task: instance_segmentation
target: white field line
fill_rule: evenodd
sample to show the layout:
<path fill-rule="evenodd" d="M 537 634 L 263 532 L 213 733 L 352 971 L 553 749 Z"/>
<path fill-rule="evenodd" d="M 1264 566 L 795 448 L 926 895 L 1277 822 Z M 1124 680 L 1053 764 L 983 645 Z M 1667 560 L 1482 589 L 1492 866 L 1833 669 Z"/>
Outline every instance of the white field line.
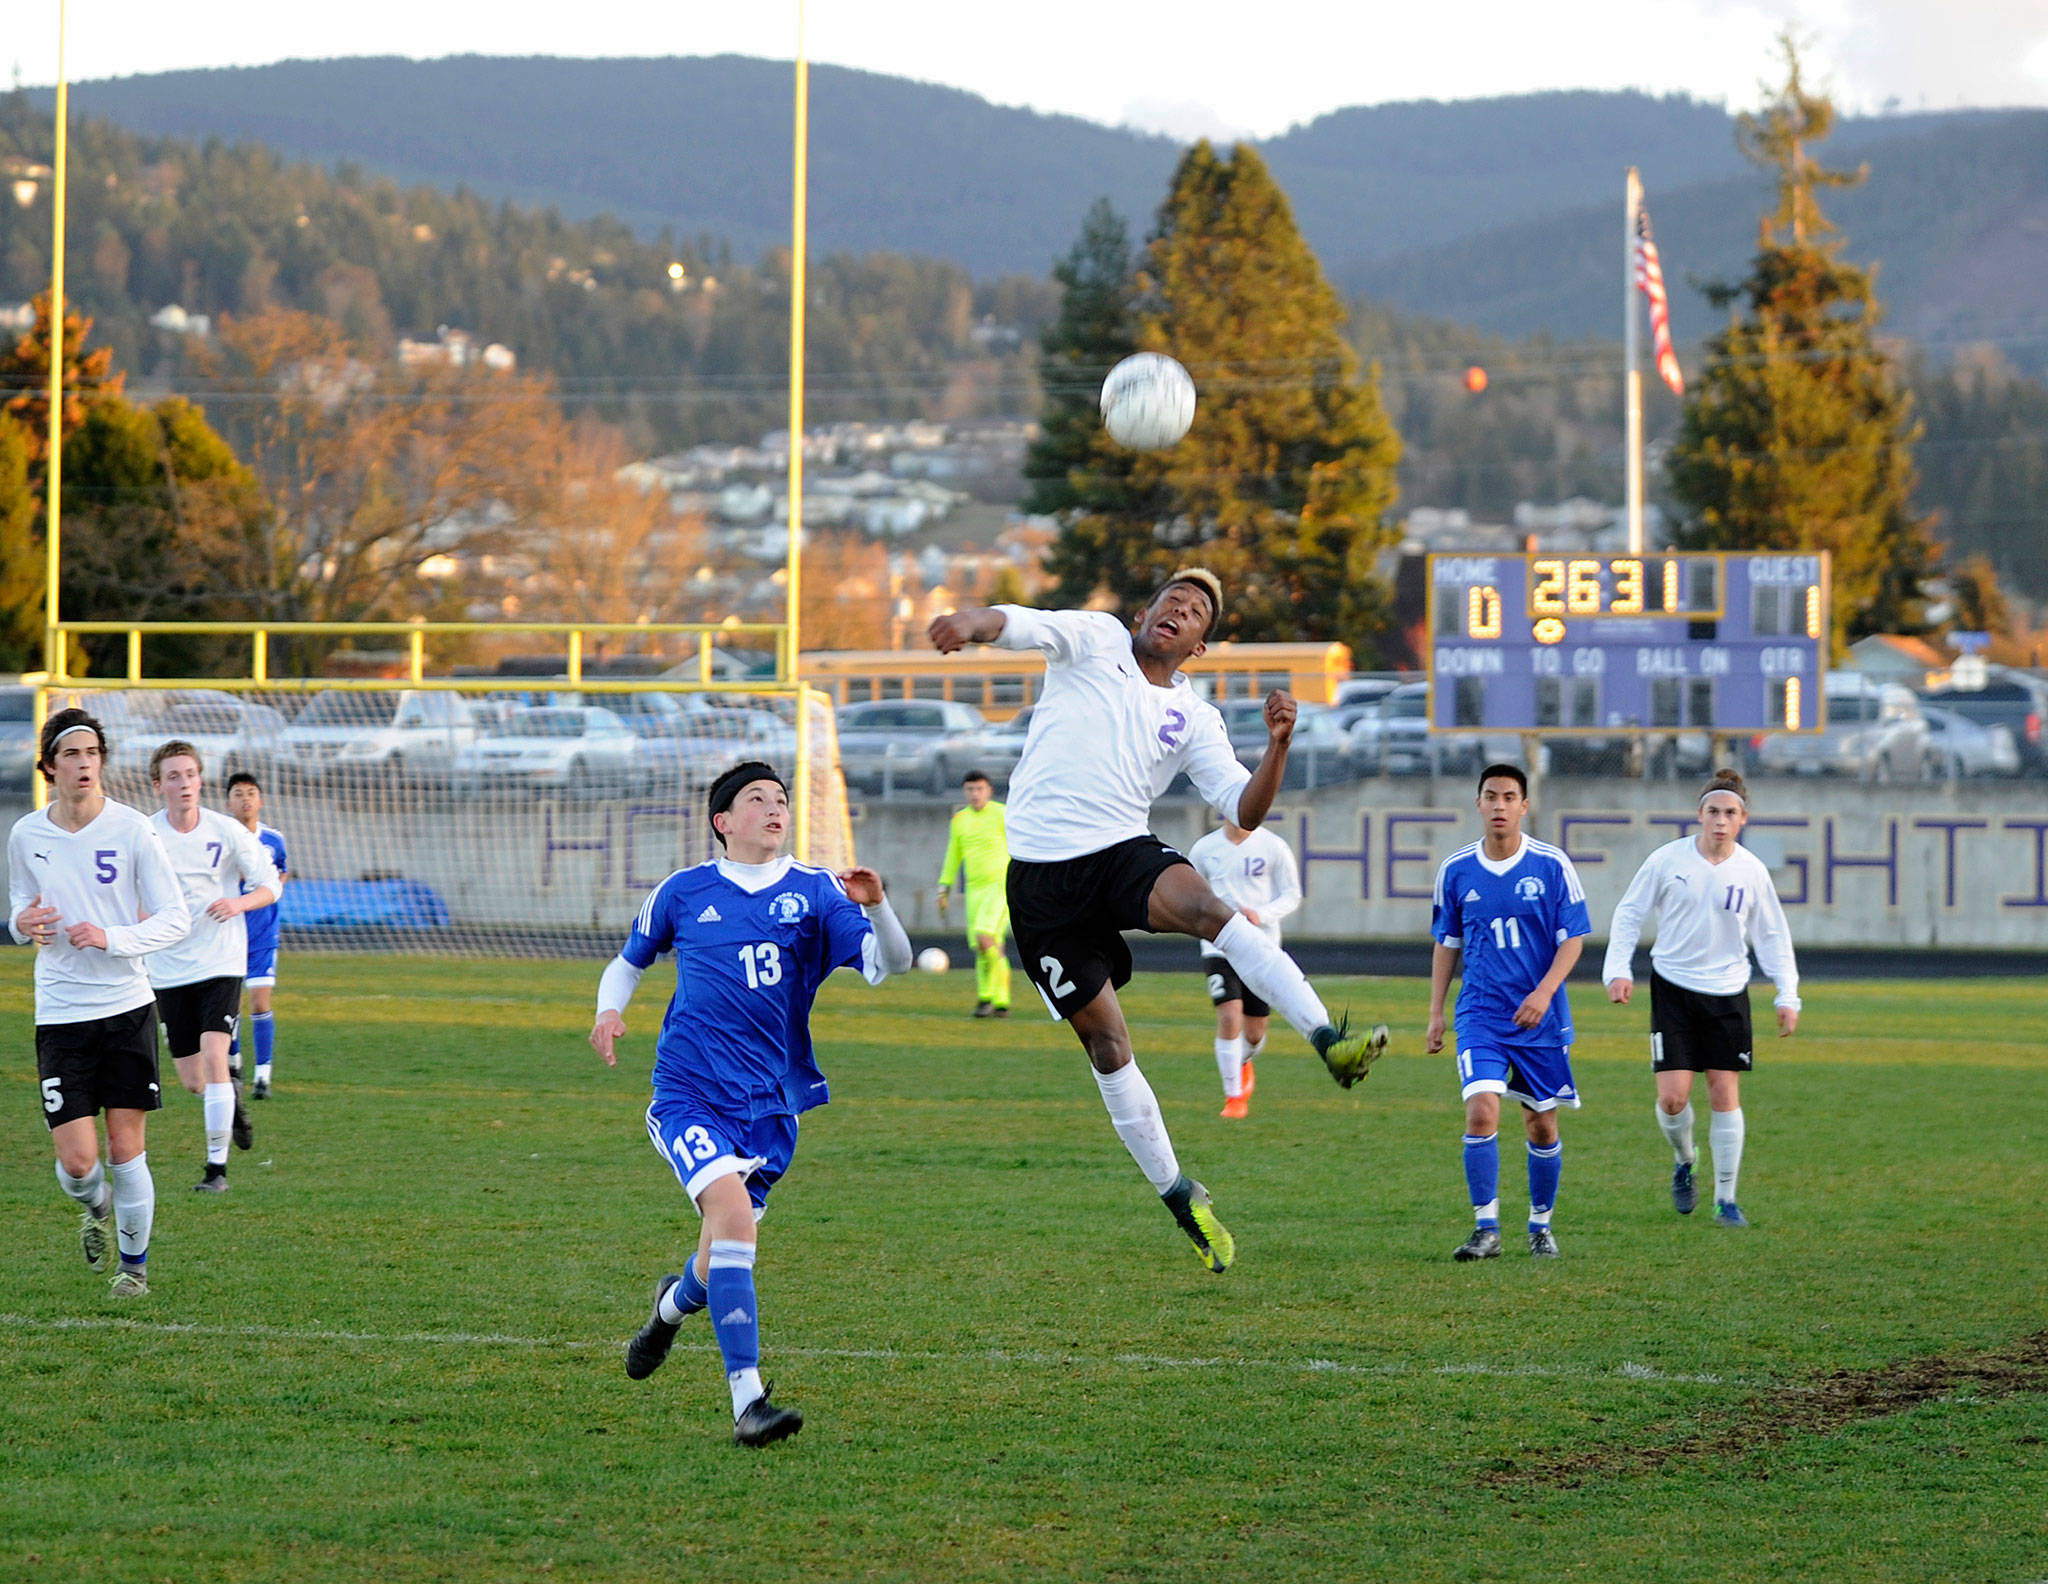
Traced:
<path fill-rule="evenodd" d="M 1129 1352 L 1100 1355 L 1000 1348 L 954 1351 L 808 1347 L 770 1344 L 770 1353 L 825 1359 L 983 1364 L 1038 1368 L 1117 1367 L 1144 1370 L 1251 1370 L 1281 1373 L 1379 1377 L 1410 1375 L 1471 1376 L 1789 1389 L 1776 1382 L 1706 1373 L 1672 1373 L 1627 1361 L 1606 1369 L 1572 1365 L 1504 1364 L 1476 1361 L 1431 1364 L 1398 1360 L 1375 1363 L 1351 1363 L 1319 1358 L 1283 1359 L 1230 1356 L 1186 1357 Z M 120 1317 L 35 1317 L 0 1313 L 0 1331 L 119 1331 L 177 1337 L 403 1347 L 422 1346 L 588 1351 L 623 1348 L 623 1340 L 568 1339 L 471 1332 L 366 1332 L 353 1330 L 144 1321 Z M 714 1343 L 677 1344 L 678 1351 L 716 1353 Z"/>

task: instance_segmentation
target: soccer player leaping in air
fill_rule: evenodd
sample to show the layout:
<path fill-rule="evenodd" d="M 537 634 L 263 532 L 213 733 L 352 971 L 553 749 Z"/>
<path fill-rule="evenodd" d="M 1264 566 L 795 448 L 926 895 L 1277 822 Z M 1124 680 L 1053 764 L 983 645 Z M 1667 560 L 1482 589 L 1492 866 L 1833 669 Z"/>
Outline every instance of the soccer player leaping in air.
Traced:
<path fill-rule="evenodd" d="M 1213 573 L 1195 567 L 1174 573 L 1130 628 L 1106 612 L 1040 612 L 1009 604 L 937 617 L 928 635 L 945 654 L 977 642 L 1046 653 L 1047 673 L 1021 758 L 1012 778 L 1007 813 L 1009 911 L 1026 972 L 1056 1018 L 1070 1022 L 1084 1047 L 1116 1132 L 1212 1272 L 1228 1268 L 1235 1249 L 1203 1186 L 1182 1173 L 1153 1093 L 1137 1065 L 1115 990 L 1129 981 L 1132 965 L 1123 929 L 1183 933 L 1217 945 L 1249 992 L 1268 1003 L 1312 1043 L 1340 1085 L 1351 1087 L 1386 1049 L 1384 1024 L 1359 1033 L 1333 1021 L 1298 967 L 1251 922 L 1219 898 L 1185 858 L 1149 832 L 1150 806 L 1182 771 L 1220 816 L 1247 830 L 1259 829 L 1279 788 L 1297 711 L 1292 697 L 1275 691 L 1264 705 L 1269 743 L 1256 773 L 1236 759 L 1218 710 L 1196 695 L 1179 666 L 1202 652 L 1222 613 L 1222 587 Z"/>
<path fill-rule="evenodd" d="M 808 1022 L 817 989 L 836 967 L 855 967 L 872 985 L 912 967 L 911 946 L 873 870 L 854 868 L 839 877 L 779 854 L 792 823 L 786 786 L 769 764 L 748 761 L 723 774 L 709 789 L 709 822 L 725 856 L 669 875 L 646 899 L 624 949 L 602 975 L 591 1044 L 610 1066 L 637 981 L 660 953 L 675 951 L 679 980 L 657 1040 L 647 1131 L 703 1217 L 698 1249 L 683 1271 L 658 1282 L 653 1313 L 626 1349 L 627 1374 L 643 1380 L 664 1362 L 684 1317 L 706 1307 L 726 1366 L 737 1444 L 762 1446 L 794 1434 L 804 1422 L 798 1410 L 773 1403 L 759 1372 L 759 1333 L 753 1275 L 759 1221 L 770 1190 L 791 1164 L 800 1113 L 829 1101 L 827 1084 L 813 1057 Z"/>

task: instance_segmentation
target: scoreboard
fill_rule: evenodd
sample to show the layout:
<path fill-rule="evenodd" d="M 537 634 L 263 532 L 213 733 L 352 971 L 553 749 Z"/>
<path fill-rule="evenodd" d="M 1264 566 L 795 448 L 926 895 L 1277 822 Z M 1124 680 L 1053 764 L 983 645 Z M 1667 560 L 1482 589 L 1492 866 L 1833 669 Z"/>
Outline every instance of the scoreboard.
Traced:
<path fill-rule="evenodd" d="M 1435 554 L 1428 557 L 1430 729 L 1607 733 L 1641 730 L 1818 732 L 1824 724 L 1823 674 L 1829 641 L 1828 559 L 1825 554 L 1663 552 L 1643 555 Z"/>

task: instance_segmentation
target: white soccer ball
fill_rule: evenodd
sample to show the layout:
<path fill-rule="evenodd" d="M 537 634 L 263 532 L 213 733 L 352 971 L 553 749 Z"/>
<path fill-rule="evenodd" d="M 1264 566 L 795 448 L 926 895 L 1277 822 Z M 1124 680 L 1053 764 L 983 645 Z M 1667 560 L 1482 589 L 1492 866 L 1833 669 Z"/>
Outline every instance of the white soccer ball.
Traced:
<path fill-rule="evenodd" d="M 1194 383 L 1183 365 L 1167 355 L 1147 352 L 1127 357 L 1112 369 L 1102 387 L 1100 405 L 1106 429 L 1119 444 L 1135 450 L 1156 451 L 1173 447 L 1187 434 L 1195 414 L 1197 398 Z"/>
<path fill-rule="evenodd" d="M 935 947 L 931 947 L 923 950 L 916 958 L 916 967 L 921 971 L 932 973 L 943 973 L 950 969 L 950 960 L 945 950 Z"/>

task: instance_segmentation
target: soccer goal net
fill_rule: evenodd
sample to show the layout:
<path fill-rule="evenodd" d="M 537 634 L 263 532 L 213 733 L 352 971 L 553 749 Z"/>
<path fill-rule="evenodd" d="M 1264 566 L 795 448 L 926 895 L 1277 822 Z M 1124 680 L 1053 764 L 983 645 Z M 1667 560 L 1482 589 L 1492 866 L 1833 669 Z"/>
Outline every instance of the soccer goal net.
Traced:
<path fill-rule="evenodd" d="M 263 821 L 284 836 L 291 866 L 280 915 L 287 949 L 423 950 L 510 956 L 605 955 L 617 949 L 648 891 L 672 871 L 717 855 L 705 808 L 712 780 L 747 759 L 768 762 L 791 786 L 797 857 L 840 870 L 854 858 L 830 699 L 814 689 L 792 686 L 731 692 L 609 679 L 577 685 L 539 678 L 465 690 L 372 680 L 283 692 L 218 688 L 69 688 L 48 694 L 49 710 L 76 703 L 100 718 L 109 735 L 108 794 L 150 812 L 160 806 L 148 773 L 152 755 L 166 741 L 189 741 L 201 754 L 207 805 L 228 809 L 228 779 L 244 770 L 259 780 Z"/>

